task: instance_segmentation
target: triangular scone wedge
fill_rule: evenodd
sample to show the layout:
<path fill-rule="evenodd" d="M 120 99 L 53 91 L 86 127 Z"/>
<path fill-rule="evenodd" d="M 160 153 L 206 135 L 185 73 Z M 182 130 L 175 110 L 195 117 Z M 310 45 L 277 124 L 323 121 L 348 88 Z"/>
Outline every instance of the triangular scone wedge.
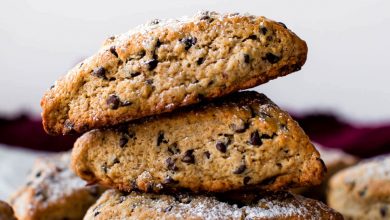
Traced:
<path fill-rule="evenodd" d="M 83 132 L 95 128 L 99 128 L 165 112 L 169 112 L 180 107 L 200 102 L 203 99 L 210 99 L 261 84 L 280 76 L 299 70 L 306 60 L 307 52 L 307 44 L 281 23 L 275 22 L 262 17 L 236 14 L 221 15 L 213 12 L 205 12 L 183 20 L 154 21 L 147 25 L 141 26 L 127 33 L 110 38 L 96 54 L 74 67 L 45 94 L 41 101 L 44 129 L 51 134 L 66 134 L 72 132 Z"/>
<path fill-rule="evenodd" d="M 159 191 L 163 189 L 170 191 L 182 190 L 219 192 L 255 188 L 270 190 L 278 190 L 296 186 L 305 186 L 319 184 L 323 178 L 325 167 L 318 153 L 304 132 L 294 120 L 285 112 L 280 109 L 264 95 L 256 92 L 239 92 L 216 100 L 210 103 L 203 103 L 176 111 L 136 121 L 129 124 L 123 124 L 115 129 L 95 130 L 85 133 L 76 141 L 72 154 L 72 169 L 83 179 L 91 183 L 98 183 L 123 190 Z"/>

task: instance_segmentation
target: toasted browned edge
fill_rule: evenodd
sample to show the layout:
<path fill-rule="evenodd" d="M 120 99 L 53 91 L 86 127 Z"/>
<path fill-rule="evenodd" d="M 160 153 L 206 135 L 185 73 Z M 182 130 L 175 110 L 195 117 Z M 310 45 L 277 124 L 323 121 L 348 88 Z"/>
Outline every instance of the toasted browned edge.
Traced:
<path fill-rule="evenodd" d="M 167 112 L 170 112 L 180 107 L 194 104 L 200 102 L 199 98 L 196 94 L 192 94 L 180 103 L 172 103 L 169 109 L 162 106 L 157 106 L 153 109 L 150 109 L 149 112 L 143 112 L 143 114 L 133 115 L 127 115 L 123 117 L 111 118 L 106 117 L 96 121 L 90 121 L 86 124 L 78 124 L 71 121 L 72 125 L 72 129 L 66 128 L 65 123 L 61 123 L 58 121 L 54 121 L 50 119 L 50 114 L 57 109 L 47 108 L 48 105 L 56 105 L 52 102 L 59 102 L 59 100 L 53 100 L 49 98 L 50 90 L 45 93 L 45 94 L 41 100 L 41 106 L 43 110 L 42 115 L 41 113 L 43 126 L 47 133 L 53 135 L 58 135 L 62 134 L 64 135 L 76 132 L 77 133 L 82 133 L 89 130 L 111 126 L 121 123 L 126 122 L 144 117 Z M 292 46 L 294 48 L 289 58 L 281 68 L 272 67 L 267 74 L 267 78 L 262 77 L 255 77 L 242 84 L 233 84 L 229 87 L 223 89 L 217 88 L 209 94 L 205 95 L 204 99 L 209 100 L 241 90 L 248 89 L 267 82 L 278 77 L 283 76 L 298 70 L 303 66 L 306 61 L 307 55 L 307 47 L 306 42 L 301 39 L 291 31 L 278 23 L 268 20 L 268 21 L 273 22 L 273 28 L 281 32 L 288 33 L 288 34 L 294 42 Z M 223 19 L 227 20 L 232 18 L 224 16 Z"/>

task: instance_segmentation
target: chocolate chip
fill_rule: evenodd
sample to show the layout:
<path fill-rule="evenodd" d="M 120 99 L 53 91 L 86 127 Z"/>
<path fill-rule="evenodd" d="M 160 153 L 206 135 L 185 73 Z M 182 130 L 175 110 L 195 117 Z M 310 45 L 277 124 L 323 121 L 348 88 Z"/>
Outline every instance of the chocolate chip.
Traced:
<path fill-rule="evenodd" d="M 364 187 L 363 189 L 358 192 L 358 193 L 360 197 L 364 197 L 366 193 L 367 189 L 367 187 Z"/>
<path fill-rule="evenodd" d="M 115 36 L 111 36 L 107 39 L 111 40 L 115 40 L 116 37 Z"/>
<path fill-rule="evenodd" d="M 41 176 L 42 172 L 43 171 L 38 171 L 35 176 L 37 178 Z"/>
<path fill-rule="evenodd" d="M 130 76 L 133 77 L 139 76 L 141 73 L 139 72 L 133 72 L 135 73 L 130 73 Z"/>
<path fill-rule="evenodd" d="M 200 65 L 204 62 L 204 58 L 200 58 L 196 61 L 198 65 Z"/>
<path fill-rule="evenodd" d="M 153 19 L 150 23 L 150 24 L 155 25 L 160 23 L 160 20 L 158 19 Z"/>
<path fill-rule="evenodd" d="M 108 169 L 107 164 L 103 164 L 101 167 L 102 171 L 105 173 L 107 173 Z"/>
<path fill-rule="evenodd" d="M 172 177 L 168 176 L 164 179 L 163 184 L 171 185 L 172 184 L 177 184 L 180 182 L 178 181 L 173 179 Z"/>
<path fill-rule="evenodd" d="M 113 164 L 117 164 L 120 163 L 119 159 L 116 158 L 113 160 Z"/>
<path fill-rule="evenodd" d="M 259 131 L 255 131 L 251 133 L 249 143 L 252 145 L 258 146 L 262 145 L 262 141 L 258 132 Z"/>
<path fill-rule="evenodd" d="M 169 146 L 168 147 L 168 152 L 170 152 L 172 154 L 178 154 L 180 153 L 180 149 L 177 147 L 177 143 L 175 143 L 177 142 L 173 143 Z"/>
<path fill-rule="evenodd" d="M 128 197 L 124 196 L 120 196 L 119 201 L 119 203 L 123 203 L 126 199 Z"/>
<path fill-rule="evenodd" d="M 243 181 L 244 185 L 248 185 L 248 184 L 251 179 L 251 177 L 247 176 L 245 177 L 244 177 Z"/>
<path fill-rule="evenodd" d="M 112 77 L 107 80 L 111 81 L 115 81 L 117 79 L 114 77 Z"/>
<path fill-rule="evenodd" d="M 94 217 L 95 217 L 101 213 L 98 211 L 94 213 Z"/>
<path fill-rule="evenodd" d="M 280 163 L 276 163 L 276 165 L 280 168 L 282 168 L 282 164 Z"/>
<path fill-rule="evenodd" d="M 246 169 L 246 165 L 245 164 L 241 164 L 240 166 L 233 171 L 233 174 L 239 174 L 243 173 Z"/>
<path fill-rule="evenodd" d="M 175 161 L 170 157 L 168 157 L 165 162 L 166 162 L 167 165 L 167 169 L 173 171 L 177 171 L 178 169 L 176 165 L 175 166 Z"/>
<path fill-rule="evenodd" d="M 256 40 L 257 38 L 257 36 L 255 35 L 251 35 L 246 39 Z"/>
<path fill-rule="evenodd" d="M 106 74 L 105 76 L 106 70 L 102 67 L 97 67 L 99 68 L 95 68 L 92 73 L 92 75 L 93 75 L 100 78 L 106 79 Z"/>
<path fill-rule="evenodd" d="M 277 63 L 280 59 L 281 58 L 271 53 L 267 53 L 265 59 L 272 64 L 273 64 Z"/>
<path fill-rule="evenodd" d="M 163 44 L 162 43 L 159 39 L 157 39 L 155 47 L 159 47 Z"/>
<path fill-rule="evenodd" d="M 387 206 L 382 206 L 380 209 L 380 213 L 382 217 L 386 217 L 388 210 Z"/>
<path fill-rule="evenodd" d="M 285 28 L 287 29 L 287 27 L 284 23 L 280 22 L 277 23 L 279 24 Z"/>
<path fill-rule="evenodd" d="M 248 54 L 244 54 L 244 62 L 246 63 L 250 63 L 250 56 Z"/>
<path fill-rule="evenodd" d="M 261 180 L 261 184 L 265 185 L 269 185 L 274 183 L 276 180 L 276 178 L 279 176 L 275 176 L 267 178 L 262 181 Z"/>
<path fill-rule="evenodd" d="M 204 153 L 205 157 L 208 159 L 210 159 L 210 153 L 211 152 L 207 151 L 205 152 Z"/>
<path fill-rule="evenodd" d="M 37 189 L 35 192 L 34 196 L 35 196 L 37 200 L 42 201 L 46 201 L 48 197 L 47 196 L 44 190 L 42 189 Z"/>
<path fill-rule="evenodd" d="M 49 89 L 51 90 L 52 89 L 56 86 L 55 85 L 51 85 Z"/>
<path fill-rule="evenodd" d="M 157 138 L 157 146 L 160 146 L 162 142 L 163 143 L 167 143 L 169 142 L 165 139 L 164 134 L 164 132 L 163 131 L 159 131 Z"/>
<path fill-rule="evenodd" d="M 172 210 L 173 206 L 171 205 L 167 207 L 164 209 L 164 212 L 168 212 Z"/>
<path fill-rule="evenodd" d="M 260 32 L 264 35 L 266 35 L 268 31 L 268 29 L 262 25 L 260 27 Z"/>
<path fill-rule="evenodd" d="M 204 15 L 200 17 L 200 20 L 209 20 L 210 18 L 210 16 L 208 15 Z"/>
<path fill-rule="evenodd" d="M 153 83 L 153 79 L 147 79 L 145 82 L 150 85 L 154 84 Z"/>
<path fill-rule="evenodd" d="M 124 136 L 122 136 L 119 141 L 119 145 L 121 148 L 125 147 L 125 146 L 128 142 L 128 138 Z"/>
<path fill-rule="evenodd" d="M 261 137 L 261 139 L 271 139 L 275 136 L 274 135 L 270 136 L 267 134 L 262 134 Z"/>
<path fill-rule="evenodd" d="M 116 57 L 118 57 L 118 55 L 116 51 L 116 47 L 115 46 L 111 46 L 110 48 L 110 52 Z"/>
<path fill-rule="evenodd" d="M 148 70 L 150 71 L 154 70 L 157 66 L 158 65 L 158 61 L 157 59 L 153 59 L 146 62 L 146 63 L 148 66 Z"/>
<path fill-rule="evenodd" d="M 120 105 L 120 101 L 119 97 L 113 94 L 109 95 L 109 96 L 106 102 L 109 107 L 109 108 L 114 110 L 118 109 L 119 105 Z"/>
<path fill-rule="evenodd" d="M 216 149 L 223 153 L 226 153 L 227 149 L 227 147 L 223 142 L 217 141 L 216 145 Z"/>
<path fill-rule="evenodd" d="M 182 157 L 181 161 L 189 164 L 194 164 L 195 162 L 195 158 L 193 154 L 194 150 L 187 150 L 184 154 L 183 159 Z"/>
<path fill-rule="evenodd" d="M 194 45 L 195 45 L 197 41 L 197 38 L 195 37 L 188 37 L 181 39 L 181 44 L 182 42 L 185 46 L 185 50 L 187 50 L 191 48 L 193 44 Z"/>

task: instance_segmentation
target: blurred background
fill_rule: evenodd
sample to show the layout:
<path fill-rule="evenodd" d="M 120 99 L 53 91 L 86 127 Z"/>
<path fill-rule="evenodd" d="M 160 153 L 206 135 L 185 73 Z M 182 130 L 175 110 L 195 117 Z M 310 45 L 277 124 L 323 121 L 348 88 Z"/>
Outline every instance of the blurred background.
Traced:
<path fill-rule="evenodd" d="M 96 52 L 104 40 L 110 36 L 121 33 L 155 18 L 173 18 L 193 14 L 200 10 L 214 10 L 220 12 L 246 12 L 256 15 L 262 15 L 285 24 L 307 42 L 309 49 L 308 60 L 301 71 L 257 87 L 256 90 L 263 92 L 279 105 L 293 114 L 312 139 L 326 146 L 343 149 L 348 152 L 365 157 L 390 152 L 390 67 L 389 62 L 390 40 L 390 1 L 383 0 L 313 1 L 306 0 L 288 1 L 211 1 L 207 0 L 187 1 L 78 1 L 74 0 L 60 1 L 38 0 L 1 0 L 0 5 L 0 64 L 1 68 L 0 91 L 0 143 L 9 146 L 0 148 L 0 161 L 15 153 L 18 159 L 24 158 L 15 147 L 54 151 L 69 149 L 76 137 L 49 137 L 42 130 L 40 119 L 40 99 L 46 89 L 78 62 Z"/>

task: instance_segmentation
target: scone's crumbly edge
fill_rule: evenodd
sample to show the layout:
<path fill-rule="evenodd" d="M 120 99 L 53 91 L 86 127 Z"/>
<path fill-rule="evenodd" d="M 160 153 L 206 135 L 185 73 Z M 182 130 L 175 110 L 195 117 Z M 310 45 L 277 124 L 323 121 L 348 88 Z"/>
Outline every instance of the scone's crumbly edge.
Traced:
<path fill-rule="evenodd" d="M 220 15 L 214 12 L 204 12 L 183 20 L 153 21 L 148 24 L 136 28 L 124 34 L 108 39 L 98 53 L 80 63 L 54 84 L 41 100 L 43 124 L 47 133 L 56 134 L 87 131 L 92 129 L 116 124 L 147 116 L 171 111 L 180 107 L 196 103 L 204 99 L 210 99 L 255 86 L 280 76 L 299 70 L 306 60 L 307 52 L 306 43 L 280 23 L 269 20 L 263 17 L 235 14 Z"/>
<path fill-rule="evenodd" d="M 86 133 L 76 141 L 72 154 L 72 167 L 77 175 L 89 182 L 100 184 L 129 191 L 135 189 L 146 191 L 179 190 L 184 189 L 195 191 L 207 191 L 218 192 L 248 188 L 261 188 L 271 190 L 278 190 L 298 186 L 316 185 L 321 182 L 326 168 L 318 153 L 304 132 L 294 120 L 285 112 L 281 110 L 264 95 L 255 92 L 245 91 L 220 98 L 208 103 L 202 103 L 172 112 L 143 119 L 109 129 L 95 130 Z"/>
<path fill-rule="evenodd" d="M 183 194 L 167 195 L 144 194 L 133 192 L 128 194 L 119 192 L 114 190 L 109 190 L 98 200 L 96 204 L 89 209 L 85 217 L 86 220 L 91 219 L 114 219 L 118 218 L 141 219 L 223 219 L 300 219 L 332 219 L 337 220 L 342 219 L 341 215 L 320 202 L 284 192 L 280 192 L 262 195 L 249 195 L 250 199 L 243 199 L 235 200 L 211 196 Z"/>
<path fill-rule="evenodd" d="M 70 152 L 47 156 L 39 159 L 35 163 L 32 169 L 25 185 L 11 197 L 11 203 L 18 219 L 29 220 L 40 219 L 44 220 L 59 219 L 81 219 L 87 210 L 98 198 L 104 190 L 102 187 L 94 186 L 86 186 L 86 183 L 80 179 L 69 169 L 70 157 Z"/>
<path fill-rule="evenodd" d="M 328 202 L 330 206 L 338 210 L 346 217 L 353 219 L 390 219 L 390 156 L 388 155 L 362 161 L 356 165 L 348 168 L 341 171 L 331 178 L 328 194 Z"/>

